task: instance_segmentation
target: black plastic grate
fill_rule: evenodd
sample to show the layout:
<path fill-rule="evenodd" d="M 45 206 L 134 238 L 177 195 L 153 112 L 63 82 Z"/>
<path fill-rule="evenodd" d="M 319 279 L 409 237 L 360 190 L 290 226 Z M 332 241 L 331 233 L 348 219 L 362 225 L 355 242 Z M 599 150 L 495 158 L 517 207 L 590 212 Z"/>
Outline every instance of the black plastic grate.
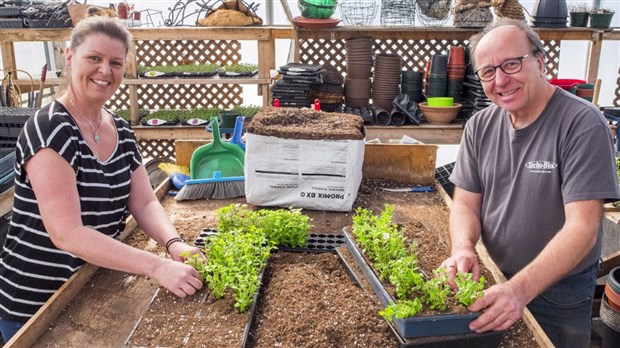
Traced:
<path fill-rule="evenodd" d="M 439 182 L 443 189 L 447 192 L 450 197 L 453 197 L 454 191 L 454 185 L 449 179 L 455 164 L 455 161 L 444 166 L 436 168 L 435 175 L 435 179 Z"/>
<path fill-rule="evenodd" d="M 278 246 L 278 251 L 297 252 L 336 252 L 337 247 L 345 244 L 345 239 L 344 235 L 336 234 L 319 234 L 313 233 L 308 236 L 306 247 L 299 248 L 294 248 L 283 246 Z M 194 245 L 200 247 L 204 247 L 210 236 L 217 234 L 217 230 L 208 228 L 201 232 L 194 242 Z"/>

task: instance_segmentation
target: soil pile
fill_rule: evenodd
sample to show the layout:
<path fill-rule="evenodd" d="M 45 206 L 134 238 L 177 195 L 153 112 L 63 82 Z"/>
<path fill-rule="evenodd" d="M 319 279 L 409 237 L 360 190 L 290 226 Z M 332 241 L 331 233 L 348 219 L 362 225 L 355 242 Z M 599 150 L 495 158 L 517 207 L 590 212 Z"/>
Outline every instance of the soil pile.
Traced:
<path fill-rule="evenodd" d="M 253 117 L 251 122 L 247 128 L 248 133 L 266 136 L 274 136 L 280 138 L 295 139 L 318 140 L 360 140 L 364 139 L 363 119 L 357 115 L 338 113 L 329 113 L 306 109 L 282 108 L 266 108 Z"/>

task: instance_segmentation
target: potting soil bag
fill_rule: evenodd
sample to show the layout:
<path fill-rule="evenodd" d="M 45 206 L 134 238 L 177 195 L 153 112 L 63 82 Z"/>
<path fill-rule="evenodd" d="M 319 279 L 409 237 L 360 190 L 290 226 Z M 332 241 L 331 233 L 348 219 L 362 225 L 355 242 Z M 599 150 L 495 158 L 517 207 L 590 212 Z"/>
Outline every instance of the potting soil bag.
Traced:
<path fill-rule="evenodd" d="M 317 112 L 318 111 L 282 108 L 266 110 L 256 115 L 248 127 L 246 136 L 245 173 L 246 182 L 245 189 L 247 203 L 262 206 L 294 207 L 315 210 L 340 211 L 351 211 L 361 181 L 364 156 L 364 136 L 363 119 L 355 115 Z"/>

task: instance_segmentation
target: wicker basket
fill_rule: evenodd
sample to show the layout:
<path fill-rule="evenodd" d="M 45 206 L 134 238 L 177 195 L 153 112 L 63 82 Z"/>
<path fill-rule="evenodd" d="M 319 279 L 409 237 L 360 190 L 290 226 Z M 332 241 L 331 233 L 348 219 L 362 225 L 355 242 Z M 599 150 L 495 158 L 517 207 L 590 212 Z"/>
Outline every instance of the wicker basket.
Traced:
<path fill-rule="evenodd" d="M 488 24 L 493 21 L 493 15 L 490 8 L 484 7 L 478 8 L 473 8 L 454 13 L 454 19 L 453 23 L 454 27 L 465 28 L 483 28 Z"/>
<path fill-rule="evenodd" d="M 514 19 L 519 20 L 525 20 L 523 9 L 518 0 L 494 0 L 493 5 L 495 14 L 499 17 L 505 17 Z"/>

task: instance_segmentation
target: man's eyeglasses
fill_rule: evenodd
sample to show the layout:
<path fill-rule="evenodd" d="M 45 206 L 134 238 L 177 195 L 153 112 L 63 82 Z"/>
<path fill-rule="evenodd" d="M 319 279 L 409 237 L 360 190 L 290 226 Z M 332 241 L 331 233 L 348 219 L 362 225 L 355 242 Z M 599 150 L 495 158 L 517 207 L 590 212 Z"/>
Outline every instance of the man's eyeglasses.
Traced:
<path fill-rule="evenodd" d="M 495 66 L 484 67 L 476 71 L 475 74 L 480 81 L 487 82 L 494 80 L 496 75 L 496 69 L 500 68 L 504 73 L 509 75 L 518 73 L 522 68 L 522 60 L 525 58 L 538 52 L 539 50 L 535 49 L 529 53 L 525 55 L 520 57 L 512 58 L 505 60 L 502 64 Z"/>

